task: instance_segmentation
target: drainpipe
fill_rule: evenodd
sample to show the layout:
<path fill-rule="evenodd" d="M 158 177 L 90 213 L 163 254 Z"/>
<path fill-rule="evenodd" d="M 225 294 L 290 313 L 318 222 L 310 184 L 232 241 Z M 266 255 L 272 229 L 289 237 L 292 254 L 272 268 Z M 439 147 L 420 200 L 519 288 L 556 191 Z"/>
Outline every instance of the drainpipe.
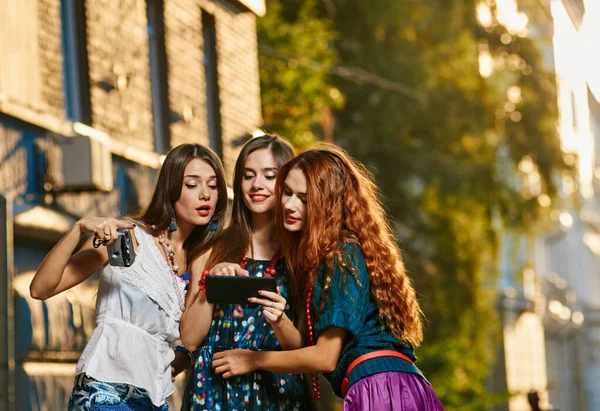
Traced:
<path fill-rule="evenodd" d="M 15 411 L 15 361 L 14 298 L 12 285 L 14 273 L 13 226 L 13 218 L 12 201 L 0 194 L 0 410 Z"/>

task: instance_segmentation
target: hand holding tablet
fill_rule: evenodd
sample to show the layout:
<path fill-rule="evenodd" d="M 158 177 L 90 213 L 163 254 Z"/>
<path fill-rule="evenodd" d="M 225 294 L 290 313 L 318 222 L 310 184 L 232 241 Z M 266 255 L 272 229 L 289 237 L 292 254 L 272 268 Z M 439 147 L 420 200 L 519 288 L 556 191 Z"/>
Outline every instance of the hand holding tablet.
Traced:
<path fill-rule="evenodd" d="M 272 277 L 224 276 L 208 275 L 206 278 L 206 298 L 209 303 L 223 304 L 258 305 L 247 300 L 250 298 L 262 298 L 258 291 L 262 290 L 277 293 L 277 288 L 276 279 Z"/>

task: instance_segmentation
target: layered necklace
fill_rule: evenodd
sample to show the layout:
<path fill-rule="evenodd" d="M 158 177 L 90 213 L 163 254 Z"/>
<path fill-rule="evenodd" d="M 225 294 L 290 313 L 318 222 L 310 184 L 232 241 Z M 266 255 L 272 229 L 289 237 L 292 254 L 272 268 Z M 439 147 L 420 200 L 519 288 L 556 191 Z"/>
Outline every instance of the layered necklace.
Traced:
<path fill-rule="evenodd" d="M 164 232 L 160 233 L 155 235 L 158 239 L 159 243 L 163 249 L 166 259 L 168 265 L 172 271 L 174 275 L 180 279 L 185 285 L 185 289 L 187 290 L 190 278 L 190 272 L 179 273 L 179 266 L 175 258 L 175 252 L 169 248 L 169 242 Z M 154 230 L 157 227 L 153 226 Z"/>

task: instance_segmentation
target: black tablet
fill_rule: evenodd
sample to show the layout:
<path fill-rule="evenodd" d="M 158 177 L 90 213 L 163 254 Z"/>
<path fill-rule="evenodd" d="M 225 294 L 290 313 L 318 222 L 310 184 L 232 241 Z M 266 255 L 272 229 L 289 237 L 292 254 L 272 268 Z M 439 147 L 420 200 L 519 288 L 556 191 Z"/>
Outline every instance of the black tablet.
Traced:
<path fill-rule="evenodd" d="M 257 305 L 248 303 L 248 298 L 253 297 L 260 297 L 258 291 L 261 290 L 276 292 L 277 288 L 276 279 L 272 277 L 253 277 L 231 276 L 218 276 L 208 275 L 206 278 L 206 294 L 208 303 L 226 304 Z"/>

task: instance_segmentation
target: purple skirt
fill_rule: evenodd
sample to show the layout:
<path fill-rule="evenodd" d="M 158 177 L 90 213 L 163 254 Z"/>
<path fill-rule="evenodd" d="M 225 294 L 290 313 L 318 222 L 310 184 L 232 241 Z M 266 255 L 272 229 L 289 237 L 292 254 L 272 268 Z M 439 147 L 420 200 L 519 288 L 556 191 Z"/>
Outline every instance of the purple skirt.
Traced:
<path fill-rule="evenodd" d="M 432 388 L 423 378 L 416 374 L 401 372 L 386 372 L 372 375 L 361 379 L 352 385 L 344 398 L 343 411 L 382 411 L 386 410 L 397 411 L 443 411 L 443 407 Z"/>

